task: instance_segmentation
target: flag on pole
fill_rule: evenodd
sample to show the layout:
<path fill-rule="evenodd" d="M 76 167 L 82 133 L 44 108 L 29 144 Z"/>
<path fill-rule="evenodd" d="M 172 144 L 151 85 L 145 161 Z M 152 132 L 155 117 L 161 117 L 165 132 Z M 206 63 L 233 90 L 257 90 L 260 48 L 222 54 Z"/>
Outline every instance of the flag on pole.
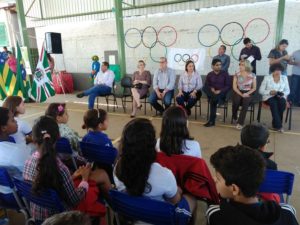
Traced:
<path fill-rule="evenodd" d="M 24 99 L 27 101 L 28 99 L 28 91 L 30 87 L 29 78 L 28 80 L 25 68 L 25 64 L 22 55 L 20 47 L 17 41 L 17 72 L 16 77 L 17 81 L 17 85 L 18 93 L 20 90 L 22 94 Z"/>
<path fill-rule="evenodd" d="M 55 95 L 55 93 L 51 77 L 51 72 L 47 58 L 46 53 L 44 49 L 44 44 L 42 48 L 42 49 L 37 66 L 36 70 L 35 70 L 33 82 L 31 90 L 31 97 L 37 102 L 44 102 L 48 98 Z"/>
<path fill-rule="evenodd" d="M 16 83 L 17 83 L 16 75 L 13 73 L 8 64 L 6 60 L 2 57 L 4 55 L 2 54 L 1 53 L 0 60 L 0 71 L 4 85 L 6 94 L 6 96 L 15 95 L 19 94 L 18 93 L 18 91 Z M 19 92 L 20 96 L 22 96 L 22 93 L 20 93 Z"/>
<path fill-rule="evenodd" d="M 5 82 L 4 82 L 2 74 L 6 59 L 5 61 L 5 56 L 1 51 L 0 53 L 0 100 L 4 100 L 6 97 L 6 93 Z"/>

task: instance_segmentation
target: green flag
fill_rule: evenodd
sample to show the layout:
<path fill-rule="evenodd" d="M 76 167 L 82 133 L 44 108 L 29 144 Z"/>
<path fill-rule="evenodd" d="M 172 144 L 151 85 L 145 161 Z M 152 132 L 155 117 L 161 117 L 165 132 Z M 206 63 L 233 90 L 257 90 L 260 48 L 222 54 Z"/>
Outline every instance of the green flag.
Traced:
<path fill-rule="evenodd" d="M 51 71 L 49 67 L 49 65 L 46 54 L 43 47 L 41 52 L 37 66 L 37 67 L 34 74 L 34 78 L 31 90 L 31 97 L 37 102 L 44 102 L 48 98 L 55 95 L 55 92 L 53 86 L 51 75 Z"/>
<path fill-rule="evenodd" d="M 22 93 L 23 97 L 27 102 L 28 98 L 28 91 L 30 86 L 29 81 L 27 83 L 27 76 L 25 68 L 25 64 L 23 59 L 20 47 L 17 41 L 17 72 L 16 77 L 17 83 L 16 81 L 16 86 L 15 90 L 18 92 L 20 90 Z M 17 93 L 14 93 L 15 96 Z"/>

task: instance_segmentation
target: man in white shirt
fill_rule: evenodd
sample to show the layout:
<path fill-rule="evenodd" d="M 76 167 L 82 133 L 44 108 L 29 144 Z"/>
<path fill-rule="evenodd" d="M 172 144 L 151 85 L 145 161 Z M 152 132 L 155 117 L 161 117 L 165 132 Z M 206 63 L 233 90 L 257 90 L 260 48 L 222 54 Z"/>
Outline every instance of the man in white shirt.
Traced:
<path fill-rule="evenodd" d="M 115 76 L 114 72 L 108 69 L 109 67 L 109 63 L 107 62 L 103 62 L 101 66 L 101 71 L 99 71 L 94 80 L 94 87 L 91 88 L 85 91 L 78 94 L 77 95 L 78 98 L 81 98 L 85 96 L 89 96 L 88 103 L 88 108 L 93 110 L 94 106 L 94 102 L 96 97 L 110 94 L 112 89 L 115 77 Z"/>

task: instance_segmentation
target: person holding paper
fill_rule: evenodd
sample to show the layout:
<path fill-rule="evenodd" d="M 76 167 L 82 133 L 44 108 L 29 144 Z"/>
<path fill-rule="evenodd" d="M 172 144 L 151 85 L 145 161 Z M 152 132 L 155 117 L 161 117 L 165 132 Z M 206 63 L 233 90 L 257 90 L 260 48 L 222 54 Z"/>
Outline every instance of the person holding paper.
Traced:
<path fill-rule="evenodd" d="M 245 46 L 241 51 L 240 53 L 239 60 L 246 60 L 246 59 L 250 62 L 253 69 L 252 70 L 253 73 L 256 74 L 256 60 L 261 60 L 262 56 L 261 55 L 260 48 L 256 46 L 253 45 L 250 38 L 248 38 L 248 37 L 244 39 L 243 42 Z"/>

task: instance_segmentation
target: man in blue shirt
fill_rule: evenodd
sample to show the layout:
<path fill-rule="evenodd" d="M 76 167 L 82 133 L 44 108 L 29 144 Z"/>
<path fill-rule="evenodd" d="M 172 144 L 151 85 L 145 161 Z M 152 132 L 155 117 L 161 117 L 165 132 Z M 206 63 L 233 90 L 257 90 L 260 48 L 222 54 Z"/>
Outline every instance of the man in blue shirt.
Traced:
<path fill-rule="evenodd" d="M 165 57 L 161 57 L 159 61 L 159 68 L 155 73 L 153 79 L 153 92 L 150 94 L 149 101 L 153 108 L 154 107 L 156 111 L 158 111 L 161 116 L 163 112 L 163 111 L 168 108 L 171 104 L 172 99 L 174 96 L 174 89 L 176 76 L 174 70 L 170 68 L 167 67 L 167 60 Z M 163 104 L 165 108 L 160 104 L 158 103 L 158 99 L 161 99 Z"/>
<path fill-rule="evenodd" d="M 226 50 L 226 46 L 225 45 L 221 45 L 219 48 L 218 53 L 218 55 L 214 56 L 212 60 L 217 59 L 221 60 L 221 64 L 222 64 L 221 70 L 222 70 L 228 73 L 228 69 L 230 65 L 230 55 L 229 57 L 226 53 L 225 55 Z"/>

